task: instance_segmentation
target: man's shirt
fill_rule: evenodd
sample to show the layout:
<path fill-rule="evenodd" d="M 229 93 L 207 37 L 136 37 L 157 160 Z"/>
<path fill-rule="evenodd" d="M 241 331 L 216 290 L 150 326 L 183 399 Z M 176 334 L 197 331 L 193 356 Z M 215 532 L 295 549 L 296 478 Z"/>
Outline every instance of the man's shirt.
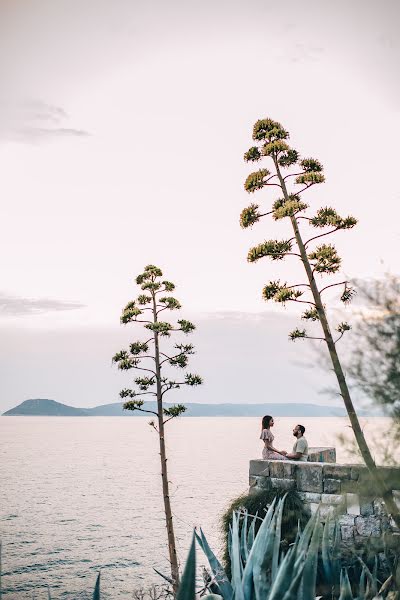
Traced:
<path fill-rule="evenodd" d="M 301 436 L 295 443 L 293 449 L 293 453 L 297 452 L 302 454 L 302 456 L 298 459 L 301 461 L 307 461 L 308 459 L 308 445 L 307 441 L 304 436 Z"/>

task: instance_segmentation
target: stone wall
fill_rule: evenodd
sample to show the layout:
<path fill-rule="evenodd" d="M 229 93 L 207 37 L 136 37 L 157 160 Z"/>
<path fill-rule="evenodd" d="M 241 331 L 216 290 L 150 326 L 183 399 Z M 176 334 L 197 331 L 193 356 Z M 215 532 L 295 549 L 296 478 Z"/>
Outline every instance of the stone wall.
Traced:
<path fill-rule="evenodd" d="M 337 515 L 343 543 L 356 544 L 367 538 L 380 538 L 383 532 L 400 542 L 400 533 L 393 521 L 386 513 L 382 500 L 373 496 L 373 487 L 368 470 L 362 465 L 341 464 L 322 462 L 310 462 L 251 460 L 250 465 L 249 484 L 251 493 L 261 489 L 296 490 L 313 513 L 319 508 L 322 521 L 325 521 L 328 515 Z M 381 467 L 381 473 L 385 480 L 391 485 L 397 502 L 400 507 L 400 468 L 389 468 Z"/>

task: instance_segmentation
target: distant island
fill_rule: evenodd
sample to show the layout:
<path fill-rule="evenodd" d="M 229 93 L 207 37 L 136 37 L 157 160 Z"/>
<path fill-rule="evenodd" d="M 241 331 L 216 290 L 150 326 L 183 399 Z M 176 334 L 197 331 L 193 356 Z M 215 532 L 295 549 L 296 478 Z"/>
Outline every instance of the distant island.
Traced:
<path fill-rule="evenodd" d="M 187 409 L 183 416 L 200 417 L 214 417 L 218 416 L 237 417 L 259 417 L 265 414 L 271 414 L 278 417 L 287 416 L 322 417 L 345 416 L 345 408 L 338 406 L 325 406 L 306 403 L 279 403 L 257 404 L 230 404 L 226 403 L 214 404 L 186 403 Z M 148 416 L 147 413 L 123 410 L 123 402 L 102 405 L 91 408 L 77 408 L 60 403 L 50 399 L 30 399 L 3 413 L 3 416 L 118 416 L 135 417 Z M 149 410 L 156 410 L 156 402 L 145 402 L 143 407 Z M 364 416 L 371 413 L 364 411 L 359 411 Z M 166 403 L 164 407 L 170 407 L 171 403 Z"/>

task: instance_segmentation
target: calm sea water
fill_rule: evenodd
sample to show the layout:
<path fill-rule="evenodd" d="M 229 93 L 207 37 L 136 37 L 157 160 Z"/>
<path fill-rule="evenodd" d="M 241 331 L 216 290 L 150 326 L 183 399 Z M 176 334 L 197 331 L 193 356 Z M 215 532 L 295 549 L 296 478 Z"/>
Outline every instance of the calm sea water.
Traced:
<path fill-rule="evenodd" d="M 90 598 L 97 572 L 102 569 L 102 590 L 107 598 L 132 598 L 133 589 L 160 581 L 152 566 L 168 574 L 167 551 L 159 472 L 158 438 L 144 418 L 92 417 L 85 418 L 27 417 L 0 417 L 0 538 L 3 544 L 3 593 L 6 600 L 47 599 L 47 584 L 52 589 L 52 598 L 67 599 Z M 252 418 L 188 418 L 170 422 L 167 427 L 171 492 L 178 546 L 181 557 L 185 558 L 194 525 L 201 525 L 214 548 L 220 548 L 219 519 L 230 500 L 248 489 L 248 459 L 260 457 L 262 447 L 259 438 L 259 420 Z M 338 444 L 337 434 L 350 435 L 347 418 L 293 418 L 278 418 L 274 431 L 277 448 L 291 449 L 293 443 L 292 428 L 299 420 L 307 427 L 306 436 L 311 446 L 336 446 L 339 463 L 348 459 L 345 448 Z M 364 420 L 366 437 L 385 431 L 386 419 Z"/>

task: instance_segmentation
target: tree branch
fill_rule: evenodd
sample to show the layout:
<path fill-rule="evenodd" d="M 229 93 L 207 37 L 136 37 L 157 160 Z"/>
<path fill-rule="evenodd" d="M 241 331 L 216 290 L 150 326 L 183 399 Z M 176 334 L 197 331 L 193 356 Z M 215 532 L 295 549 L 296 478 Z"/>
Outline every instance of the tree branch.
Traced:
<path fill-rule="evenodd" d="M 158 413 L 153 411 L 140 408 L 136 408 L 132 410 L 132 412 L 137 410 L 138 411 L 148 413 L 150 413 L 158 417 Z M 130 410 L 128 409 L 123 409 L 126 410 Z"/>
<path fill-rule="evenodd" d="M 320 290 L 320 294 L 325 290 L 332 287 L 340 285 L 344 285 L 348 283 L 348 281 L 344 281 L 340 282 L 332 284 L 326 286 Z"/>
<path fill-rule="evenodd" d="M 332 230 L 329 231 L 322 234 L 320 234 L 311 238 L 305 242 L 304 243 L 305 248 L 310 242 L 314 240 L 331 234 L 340 229 L 337 227 Z"/>

